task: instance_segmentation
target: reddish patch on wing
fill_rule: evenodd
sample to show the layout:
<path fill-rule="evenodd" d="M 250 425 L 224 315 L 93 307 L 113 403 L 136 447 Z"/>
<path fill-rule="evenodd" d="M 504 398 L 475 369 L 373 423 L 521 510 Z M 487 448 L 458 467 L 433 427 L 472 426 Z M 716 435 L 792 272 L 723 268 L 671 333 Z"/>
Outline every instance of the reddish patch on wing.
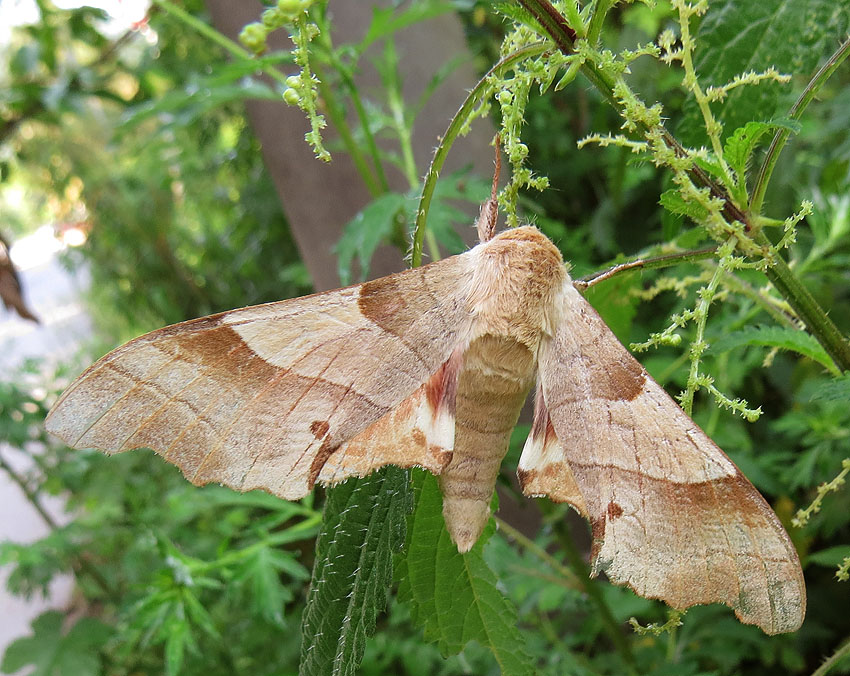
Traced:
<path fill-rule="evenodd" d="M 425 393 L 432 413 L 435 419 L 439 412 L 445 410 L 454 418 L 456 411 L 456 399 L 458 378 L 463 362 L 463 353 L 459 350 L 455 350 L 450 357 L 431 377 L 425 385 Z"/>
<path fill-rule="evenodd" d="M 609 501 L 606 512 L 608 517 L 608 521 L 612 521 L 622 516 L 623 510 L 621 506 L 613 501 Z"/>
<path fill-rule="evenodd" d="M 330 426 L 328 421 L 320 420 L 314 420 L 310 426 L 310 432 L 314 435 L 316 439 L 320 439 L 324 437 L 328 432 Z"/>

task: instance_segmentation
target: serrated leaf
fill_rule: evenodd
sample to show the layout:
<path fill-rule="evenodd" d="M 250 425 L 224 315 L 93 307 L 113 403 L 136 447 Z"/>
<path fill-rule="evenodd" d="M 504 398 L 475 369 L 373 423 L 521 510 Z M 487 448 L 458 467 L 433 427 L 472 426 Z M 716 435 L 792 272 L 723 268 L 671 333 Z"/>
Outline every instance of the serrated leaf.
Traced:
<path fill-rule="evenodd" d="M 712 344 L 712 349 L 718 352 L 725 352 L 740 346 L 756 346 L 775 347 L 785 350 L 790 350 L 816 361 L 835 374 L 839 372 L 833 361 L 814 337 L 804 331 L 783 327 L 750 327 L 724 336 Z"/>
<path fill-rule="evenodd" d="M 359 264 L 361 281 L 368 276 L 372 256 L 379 245 L 391 235 L 400 218 L 406 220 L 405 207 L 407 199 L 403 194 L 393 192 L 382 195 L 371 202 L 346 224 L 343 233 L 334 250 L 338 258 L 338 273 L 344 286 L 352 282 L 352 263 L 356 256 Z"/>
<path fill-rule="evenodd" d="M 111 628 L 94 618 L 84 618 L 79 621 L 65 634 L 62 629 L 64 614 L 50 610 L 37 617 L 32 623 L 33 635 L 18 639 L 8 646 L 0 668 L 5 673 L 11 674 L 27 666 L 32 666 L 31 676 L 98 676 L 101 672 L 99 649 L 111 635 Z"/>
<path fill-rule="evenodd" d="M 829 401 L 845 401 L 850 400 L 850 374 L 844 374 L 820 386 L 817 391 L 811 398 L 812 401 L 820 400 Z"/>
<path fill-rule="evenodd" d="M 850 27 L 850 7 L 847 3 L 830 0 L 762 0 L 758 2 L 743 2 L 739 0 L 712 0 L 696 34 L 695 68 L 702 87 L 723 85 L 745 70 L 762 71 L 774 65 L 778 71 L 808 77 L 842 40 Z M 793 91 L 791 86 L 772 82 L 763 82 L 755 86 L 741 86 L 731 91 L 722 105 L 712 104 L 712 110 L 727 129 L 737 129 L 750 121 L 771 119 L 786 112 L 777 110 L 781 93 Z M 698 108 L 691 98 L 686 105 L 686 112 L 676 134 L 688 145 L 697 147 L 708 142 Z"/>
<path fill-rule="evenodd" d="M 328 490 L 323 526 L 317 541 L 317 553 L 312 582 L 302 621 L 302 638 L 300 676 L 354 675 L 362 659 L 366 638 L 374 632 L 377 615 L 385 608 L 388 590 L 392 582 L 392 556 L 403 547 L 406 530 L 405 518 L 410 506 L 410 489 L 407 471 L 389 466 L 364 478 L 349 480 Z"/>
<path fill-rule="evenodd" d="M 735 198 L 742 205 L 747 204 L 746 175 L 747 167 L 750 157 L 764 134 L 778 127 L 784 127 L 796 133 L 800 128 L 799 122 L 788 119 L 766 122 L 752 121 L 737 129 L 727 138 L 724 149 L 724 159 L 736 173 Z"/>
<path fill-rule="evenodd" d="M 687 216 L 698 223 L 709 215 L 707 210 L 699 204 L 695 202 L 685 201 L 679 191 L 675 189 L 670 189 L 661 194 L 659 202 L 664 208 L 674 214 Z"/>
<path fill-rule="evenodd" d="M 292 556 L 289 552 L 269 547 L 259 547 L 239 566 L 233 579 L 234 583 L 243 584 L 250 595 L 253 605 L 267 621 L 282 627 L 284 623 L 283 609 L 285 604 L 292 600 L 292 592 L 281 583 L 281 574 L 287 573 L 298 579 L 306 579 L 310 575 Z"/>
<path fill-rule="evenodd" d="M 398 562 L 397 575 L 401 582 L 399 595 L 410 607 L 413 619 L 424 628 L 426 639 L 437 642 L 443 655 L 457 654 L 470 641 L 477 641 L 490 650 L 497 661 L 504 676 L 536 674 L 533 662 L 526 652 L 522 634 L 517 630 L 517 611 L 498 589 L 496 576 L 486 563 L 482 555 L 484 545 L 494 531 L 492 520 L 471 551 L 461 555 L 446 531 L 441 509 L 442 499 L 435 477 L 423 472 L 416 472 L 414 482 L 418 496 L 414 513 L 409 520 L 409 546 L 405 557 Z"/>

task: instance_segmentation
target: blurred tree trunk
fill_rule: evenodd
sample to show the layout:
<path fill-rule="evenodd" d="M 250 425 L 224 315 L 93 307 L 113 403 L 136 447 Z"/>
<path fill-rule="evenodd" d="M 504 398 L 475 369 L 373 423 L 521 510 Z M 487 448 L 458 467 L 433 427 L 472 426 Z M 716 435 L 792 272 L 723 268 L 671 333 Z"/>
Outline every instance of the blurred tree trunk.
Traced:
<path fill-rule="evenodd" d="M 247 110 L 252 126 L 262 145 L 265 163 L 273 179 L 302 257 L 318 291 L 340 286 L 333 249 L 345 224 L 370 201 L 370 196 L 350 158 L 339 150 L 329 164 L 316 160 L 303 138 L 309 126 L 302 112 L 281 102 L 267 101 L 248 101 Z M 415 25 L 397 34 L 405 101 L 415 101 L 441 65 L 467 49 L 461 24 L 454 14 L 450 13 Z M 468 59 L 435 92 L 417 119 L 413 139 L 416 164 L 423 175 L 438 139 L 477 78 Z M 476 172 L 485 177 L 491 175 L 493 150 L 489 145 L 494 131 L 484 122 L 478 122 L 468 136 L 455 143 L 446 171 L 472 164 Z M 334 43 L 341 44 L 361 39 L 370 21 L 372 3 L 337 0 L 331 3 L 335 30 Z M 215 27 L 234 40 L 245 24 L 258 20 L 262 8 L 261 3 L 206 0 Z M 379 249 L 371 268 L 371 275 L 378 276 L 403 268 L 402 252 L 390 247 Z M 376 91 L 381 87 L 379 77 L 367 59 L 356 82 L 363 92 Z M 271 48 L 288 49 L 292 46 L 283 30 L 271 35 Z M 393 170 L 388 178 L 392 188 L 404 192 L 408 187 L 402 175 Z M 460 234 L 471 242 L 475 232 L 471 229 Z M 476 214 L 470 210 L 470 226 Z M 328 128 L 328 138 L 334 133 Z"/>

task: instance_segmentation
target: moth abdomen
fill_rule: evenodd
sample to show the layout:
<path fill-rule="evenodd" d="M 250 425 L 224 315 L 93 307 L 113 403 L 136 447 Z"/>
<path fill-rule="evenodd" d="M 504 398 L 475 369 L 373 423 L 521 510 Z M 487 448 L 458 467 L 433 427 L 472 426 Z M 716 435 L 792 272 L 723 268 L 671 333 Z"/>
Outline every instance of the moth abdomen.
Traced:
<path fill-rule="evenodd" d="M 448 531 L 461 552 L 468 551 L 479 537 L 489 517 L 489 507 L 501 463 L 508 449 L 510 437 L 533 380 L 535 361 L 527 346 L 504 336 L 484 335 L 473 341 L 464 355 L 463 368 L 459 376 L 456 403 L 455 435 L 452 459 L 439 476 L 443 498 L 443 511 Z"/>

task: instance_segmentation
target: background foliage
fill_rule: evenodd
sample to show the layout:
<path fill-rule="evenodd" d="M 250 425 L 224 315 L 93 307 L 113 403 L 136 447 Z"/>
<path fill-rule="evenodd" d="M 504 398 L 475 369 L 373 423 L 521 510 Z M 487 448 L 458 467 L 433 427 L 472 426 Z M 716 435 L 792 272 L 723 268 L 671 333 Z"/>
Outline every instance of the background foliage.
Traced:
<path fill-rule="evenodd" d="M 763 268 L 730 268 L 703 329 L 686 323 L 681 346 L 658 341 L 642 361 L 674 393 L 693 385 L 692 356 L 682 349 L 695 340 L 710 344 L 700 366 L 717 389 L 764 411 L 753 424 L 698 393 L 692 414 L 772 503 L 800 551 L 809 591 L 808 620 L 795 635 L 768 637 L 719 606 L 695 608 L 671 631 L 657 635 L 632 630 L 628 618 L 664 623 L 666 608 L 586 576 L 586 527 L 546 501 L 533 504 L 538 527 L 491 526 L 470 554 L 460 556 L 448 539 L 439 512 L 440 497 L 432 477 L 389 470 L 292 504 L 262 494 L 190 487 L 175 470 L 144 451 L 106 459 L 93 452 L 70 452 L 45 436 L 40 422 L 69 374 L 44 382 L 27 373 L 0 382 L 0 434 L 11 450 L 32 456 L 33 470 L 24 477 L 2 462 L 36 504 L 45 493 L 66 495 L 73 520 L 33 545 L 2 544 L 0 562 L 11 564 L 10 590 L 25 596 L 43 593 L 55 574 L 74 570 L 80 591 L 75 623 L 56 612 L 43 614 L 3 658 L 4 672 L 32 664 L 37 674 L 286 674 L 356 673 L 732 674 L 812 673 L 850 637 L 849 592 L 835 571 L 850 554 L 850 491 L 816 488 L 838 476 L 850 452 L 849 387 L 821 343 L 798 327 L 784 299 L 771 290 Z M 10 218 L 8 227 L 22 233 L 36 217 L 85 222 L 92 235 L 67 264 L 85 264 L 93 277 L 91 300 L 104 349 L 144 330 L 210 312 L 305 293 L 309 285 L 241 105 L 247 98 L 281 98 L 339 129 L 336 108 L 361 114 L 342 150 L 359 157 L 375 199 L 347 228 L 338 245 L 340 275 L 356 278 L 383 240 L 406 248 L 424 167 L 410 166 L 410 133 L 418 103 L 401 101 L 393 32 L 444 11 L 460 11 L 482 75 L 498 60 L 503 37 L 536 26 L 526 13 L 506 4 L 507 22 L 483 2 L 420 2 L 375 12 L 370 29 L 358 45 L 309 44 L 310 24 L 327 29 L 326 4 L 281 2 L 248 30 L 245 47 L 260 52 L 269 30 L 291 30 L 297 50 L 251 58 L 247 50 L 211 39 L 200 2 L 156 2 L 147 25 L 117 40 L 103 35 L 99 10 L 58 10 L 44 0 L 39 23 L 17 29 L 6 53 L 9 65 L 0 102 L 3 181 L 29 190 L 29 211 Z M 706 243 L 711 232 L 701 212 L 667 173 L 622 143 L 576 150 L 578 141 L 592 134 L 619 133 L 623 120 L 600 89 L 580 77 L 563 88 L 521 85 L 537 61 L 495 77 L 487 93 L 515 160 L 510 116 L 519 109 L 523 166 L 549 179 L 548 190 L 521 189 L 513 206 L 557 241 L 579 277 L 624 257 L 680 252 Z M 703 84 L 721 85 L 743 72 L 775 67 L 792 79 L 736 88 L 713 109 L 724 126 L 724 154 L 732 167 L 758 169 L 775 130 L 745 125 L 784 118 L 814 72 L 847 36 L 850 11 L 842 3 L 717 0 L 689 24 L 696 37 L 695 69 Z M 808 198 L 814 205 L 781 255 L 846 336 L 850 326 L 849 72 L 844 65 L 822 87 L 796 128 L 767 189 L 762 214 L 780 225 L 768 233 L 775 243 L 783 237 L 782 223 Z M 718 262 L 711 258 L 615 277 L 587 294 L 623 341 L 641 343 L 697 304 L 697 291 L 715 275 Z M 688 146 L 711 145 L 698 108 L 675 67 L 647 56 L 631 62 L 627 83 L 646 103 L 662 102 L 669 127 Z M 583 6 L 581 19 L 613 55 L 681 29 L 674 6 L 600 2 Z M 489 178 L 458 175 L 443 179 L 431 208 L 429 253 L 458 251 L 451 198 L 480 200 Z M 350 81 L 368 44 L 383 44 L 382 96 L 365 102 Z M 508 506 L 517 495 L 510 480 L 527 427 L 520 426 L 504 467 L 500 495 Z M 401 166 L 410 182 L 410 195 L 391 193 L 381 179 L 382 166 Z M 823 507 L 801 528 L 791 527 L 792 515 L 821 495 Z M 835 674 L 850 672 L 846 659 L 829 665 Z M 251 76 L 257 69 L 272 74 L 272 86 Z M 378 153 L 373 137 L 393 142 Z M 572 2 L 557 4 L 568 18 Z"/>

